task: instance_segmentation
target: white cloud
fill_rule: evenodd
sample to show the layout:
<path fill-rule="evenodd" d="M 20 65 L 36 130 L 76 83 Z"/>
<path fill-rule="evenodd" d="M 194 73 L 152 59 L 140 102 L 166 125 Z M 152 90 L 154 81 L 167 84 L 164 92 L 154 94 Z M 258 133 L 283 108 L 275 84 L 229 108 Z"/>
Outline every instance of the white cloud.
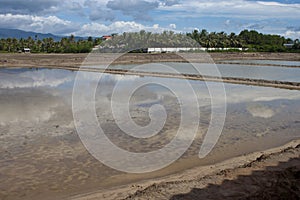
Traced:
<path fill-rule="evenodd" d="M 227 29 L 224 31 L 237 32 L 244 28 L 255 29 L 267 33 L 271 33 L 280 34 L 295 38 L 299 36 L 299 31 L 284 28 L 290 26 L 299 26 L 298 19 L 300 15 L 300 3 L 293 3 L 294 1 L 280 1 L 287 3 L 282 3 L 266 1 L 244 0 L 209 0 L 205 1 L 201 0 L 71 0 L 67 1 L 49 0 L 37 0 L 33 1 L 15 0 L 0 0 L 0 28 L 16 28 L 29 31 L 69 35 L 70 33 L 98 36 L 104 33 L 131 31 L 137 31 L 144 29 L 157 32 L 163 30 L 159 25 L 151 25 L 154 24 L 168 24 L 164 28 L 180 31 L 190 31 L 193 29 L 184 27 L 196 27 L 202 25 L 210 31 L 218 31 L 221 29 Z M 220 22 L 213 21 L 209 26 L 207 17 L 214 20 L 223 20 Z M 270 31 L 270 26 L 277 29 L 281 28 L 280 31 Z M 279 19 L 281 24 L 273 24 L 274 19 Z M 139 22 L 148 20 L 148 22 Z"/>
<path fill-rule="evenodd" d="M 300 4 L 289 4 L 277 3 L 263 2 L 240 0 L 226 0 L 228 1 L 220 0 L 203 1 L 195 0 L 182 0 L 180 4 L 175 5 L 171 7 L 160 7 L 159 10 L 170 11 L 169 15 L 174 17 L 172 18 L 180 18 L 191 17 L 193 18 L 202 16 L 233 17 L 238 17 L 247 19 L 252 18 L 258 19 L 265 18 L 272 18 L 276 17 L 295 19 L 300 16 Z"/>
<path fill-rule="evenodd" d="M 106 25 L 98 23 L 92 23 L 86 24 L 81 28 L 82 29 L 75 34 L 82 35 L 100 36 L 102 35 L 114 33 L 121 33 L 125 31 L 131 32 L 137 31 L 143 29 L 144 26 L 140 24 L 134 22 L 130 22 L 118 21 L 113 23 L 109 25 Z"/>
<path fill-rule="evenodd" d="M 153 28 L 158 29 L 159 29 L 159 24 L 155 24 L 154 23 Z"/>
<path fill-rule="evenodd" d="M 176 29 L 176 24 L 171 24 L 168 26 L 172 29 Z"/>
<path fill-rule="evenodd" d="M 82 35 L 89 36 L 87 35 L 94 36 L 99 36 L 107 34 L 115 33 L 132 32 L 137 32 L 141 30 L 144 30 L 154 32 L 161 32 L 166 29 L 161 27 L 160 28 L 158 24 L 154 24 L 153 26 L 147 26 L 137 23 L 133 21 L 129 22 L 123 21 L 118 21 L 114 22 L 109 25 L 107 25 L 99 23 L 92 23 L 86 24 L 82 27 L 80 31 L 74 33 L 77 35 Z"/>
<path fill-rule="evenodd" d="M 73 32 L 79 29 L 80 28 L 79 24 L 73 23 L 73 22 L 61 19 L 55 16 L 50 16 L 46 17 L 27 15 L 22 15 L 18 14 L 16 15 L 10 14 L 0 14 L 0 27 L 11 28 L 15 28 L 27 31 L 32 31 L 44 33 L 49 33 L 49 32 L 57 34 L 67 33 L 69 32 Z"/>
<path fill-rule="evenodd" d="M 295 38 L 300 38 L 300 31 L 297 31 L 289 30 L 285 32 L 284 35 L 285 37 L 290 38 L 297 39 Z"/>
<path fill-rule="evenodd" d="M 269 2 L 263 1 L 257 1 L 258 4 L 269 6 L 274 6 L 289 7 L 295 7 L 299 9 L 300 7 L 300 5 L 298 4 L 287 4 L 276 2 L 275 1 L 271 2 L 267 1 Z"/>
<path fill-rule="evenodd" d="M 132 21 L 115 21 L 110 24 L 106 25 L 101 23 L 93 22 L 81 25 L 70 21 L 61 19 L 55 16 L 42 17 L 40 16 L 22 15 L 4 14 L 0 14 L 0 27 L 21 29 L 27 31 L 33 31 L 43 33 L 66 34 L 66 35 L 73 34 L 83 36 L 101 36 L 107 34 L 115 33 L 132 32 L 137 32 L 143 30 L 154 32 L 161 32 L 164 30 L 169 29 L 160 27 L 159 24 L 155 24 L 152 26 L 146 26 L 142 24 Z"/>

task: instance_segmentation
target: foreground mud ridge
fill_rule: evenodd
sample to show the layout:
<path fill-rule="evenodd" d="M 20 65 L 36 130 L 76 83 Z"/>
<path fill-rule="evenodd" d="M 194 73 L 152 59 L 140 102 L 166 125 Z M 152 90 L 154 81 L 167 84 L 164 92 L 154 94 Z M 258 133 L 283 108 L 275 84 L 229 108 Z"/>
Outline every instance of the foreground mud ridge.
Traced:
<path fill-rule="evenodd" d="M 277 166 L 272 166 L 275 158 L 283 155 L 295 154 L 299 155 L 300 151 L 300 144 L 295 148 L 288 148 L 276 153 L 267 155 L 263 154 L 254 161 L 251 162 L 234 169 L 229 169 L 223 170 L 214 175 L 207 176 L 187 181 L 177 181 L 151 185 L 151 186 L 143 190 L 140 190 L 124 199 L 168 199 L 172 200 L 197 199 L 283 199 L 300 199 L 300 157 L 296 156 L 284 162 L 279 162 Z M 263 167 L 267 165 L 265 169 Z"/>
<path fill-rule="evenodd" d="M 113 199 L 124 200 L 152 200 L 156 199 L 171 200 L 179 200 L 218 199 L 300 199 L 300 140 L 295 140 L 283 146 L 261 152 L 257 152 L 234 158 L 212 165 L 198 167 L 173 175 L 156 180 L 150 180 L 105 191 L 97 191 L 92 193 L 69 198 L 75 200 L 90 200 L 105 199 L 109 200 Z"/>

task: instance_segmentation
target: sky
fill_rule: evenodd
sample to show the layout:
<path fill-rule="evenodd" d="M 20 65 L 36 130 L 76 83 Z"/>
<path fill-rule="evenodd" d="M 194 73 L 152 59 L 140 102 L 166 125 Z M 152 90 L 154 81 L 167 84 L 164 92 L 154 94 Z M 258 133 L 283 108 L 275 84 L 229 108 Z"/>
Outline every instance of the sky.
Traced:
<path fill-rule="evenodd" d="M 258 1 L 254 0 L 200 0 L 0 0 L 0 28 L 10 28 L 43 33 L 52 33 L 58 35 L 68 35 L 73 34 L 77 36 L 100 36 L 113 33 L 134 32 L 142 30 L 153 32 L 161 32 L 165 30 L 170 30 L 184 33 L 193 31 L 195 29 L 205 29 L 210 32 L 214 31 L 218 32 L 223 31 L 229 33 L 233 32 L 238 33 L 243 29 L 256 30 L 263 33 L 273 34 L 277 34 L 295 39 L 300 37 L 300 0 L 262 0 Z"/>

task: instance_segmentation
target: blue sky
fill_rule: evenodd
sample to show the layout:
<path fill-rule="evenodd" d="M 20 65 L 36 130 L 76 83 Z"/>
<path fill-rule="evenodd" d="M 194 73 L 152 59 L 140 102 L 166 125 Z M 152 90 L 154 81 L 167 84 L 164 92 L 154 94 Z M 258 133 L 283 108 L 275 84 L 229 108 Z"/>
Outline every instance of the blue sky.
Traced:
<path fill-rule="evenodd" d="M 238 33 L 242 30 L 247 29 L 253 29 L 265 33 L 279 34 L 287 37 L 296 38 L 300 38 L 300 0 L 208 0 L 204 1 L 200 0 L 69 0 L 65 1 L 61 0 L 0 0 L 0 28 L 15 28 L 23 30 L 64 35 L 74 34 L 80 36 L 99 36 L 107 34 L 142 30 L 142 29 L 153 32 L 160 32 L 164 30 L 172 30 L 176 32 L 190 32 L 195 29 L 206 29 L 209 31 L 221 31 Z"/>

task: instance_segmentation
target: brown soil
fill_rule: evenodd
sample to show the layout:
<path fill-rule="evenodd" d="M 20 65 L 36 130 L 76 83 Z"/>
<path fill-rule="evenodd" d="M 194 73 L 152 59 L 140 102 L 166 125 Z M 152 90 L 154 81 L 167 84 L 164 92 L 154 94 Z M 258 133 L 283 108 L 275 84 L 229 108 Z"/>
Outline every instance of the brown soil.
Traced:
<path fill-rule="evenodd" d="M 70 199 L 81 200 L 112 199 L 140 199 L 138 200 L 165 199 L 175 200 L 188 199 L 192 200 L 201 199 L 293 199 L 300 199 L 300 141 L 295 141 L 283 147 L 270 150 L 264 152 L 260 152 L 228 160 L 224 162 L 209 166 L 201 167 L 186 171 L 179 174 L 167 177 L 163 179 L 146 182 L 130 186 L 126 186 L 108 191 L 99 191 L 95 193 L 78 196 Z"/>
<path fill-rule="evenodd" d="M 210 54 L 215 61 L 224 60 L 245 60 L 249 59 L 266 60 L 280 60 L 299 61 L 300 59 L 300 54 L 298 53 L 212 53 Z"/>
<path fill-rule="evenodd" d="M 89 54 L 0 54 L 0 67 L 77 67 L 81 65 L 85 60 Z M 211 53 L 205 54 L 211 57 L 213 61 L 217 62 L 225 60 L 261 59 L 276 60 L 281 60 L 300 61 L 300 54 L 294 53 Z M 161 62 L 186 62 L 186 60 L 176 54 L 169 53 L 171 54 L 126 54 L 119 58 L 113 64 L 127 64 L 138 63 Z M 111 54 L 103 54 L 102 58 L 104 63 L 111 60 Z M 194 54 L 185 54 L 193 57 Z M 205 56 L 206 60 L 208 60 L 207 56 Z M 195 59 L 191 59 L 191 61 L 195 61 Z"/>

